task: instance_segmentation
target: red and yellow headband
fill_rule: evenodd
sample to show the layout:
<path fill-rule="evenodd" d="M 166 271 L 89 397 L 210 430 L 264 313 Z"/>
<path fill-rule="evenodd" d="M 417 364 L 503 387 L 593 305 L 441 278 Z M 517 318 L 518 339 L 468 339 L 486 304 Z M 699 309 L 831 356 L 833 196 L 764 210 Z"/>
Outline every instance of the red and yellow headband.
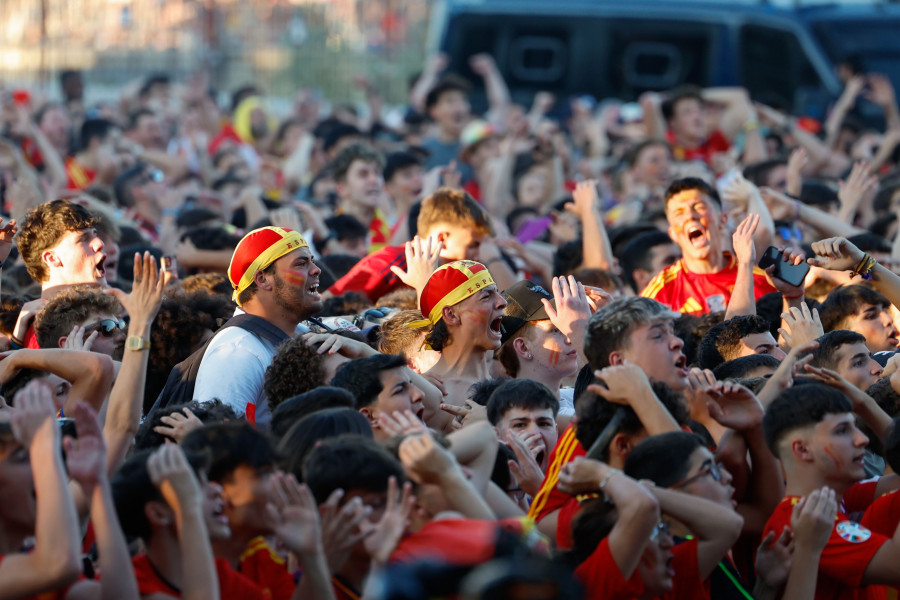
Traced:
<path fill-rule="evenodd" d="M 442 319 L 444 307 L 455 305 L 483 289 L 495 283 L 488 269 L 481 263 L 468 260 L 460 260 L 440 267 L 431 275 L 423 290 L 419 303 L 421 312 L 427 318 L 409 323 L 406 327 L 419 328 L 424 327 L 430 324 L 435 324 Z"/>
<path fill-rule="evenodd" d="M 236 247 L 227 272 L 228 278 L 234 289 L 233 300 L 240 306 L 238 297 L 253 282 L 256 271 L 265 269 L 278 259 L 299 248 L 308 247 L 307 243 L 299 233 L 293 230 L 270 226 L 254 230 L 245 235 Z"/>

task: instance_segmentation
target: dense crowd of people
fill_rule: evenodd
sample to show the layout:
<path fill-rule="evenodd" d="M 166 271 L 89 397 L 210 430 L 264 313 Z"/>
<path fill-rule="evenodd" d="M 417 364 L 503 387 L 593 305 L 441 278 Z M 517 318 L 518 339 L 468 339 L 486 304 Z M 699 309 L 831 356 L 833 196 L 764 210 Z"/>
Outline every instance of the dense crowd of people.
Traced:
<path fill-rule="evenodd" d="M 81 72 L 63 72 L 59 102 L 25 90 L 5 90 L 0 98 L 0 282 L 0 598 L 304 598 L 877 599 L 896 597 L 900 584 L 900 237 L 900 110 L 890 81 L 850 61 L 840 67 L 845 87 L 824 122 L 754 102 L 744 88 L 680 89 L 643 94 L 636 103 L 537 94 L 531 107 L 515 104 L 492 57 L 478 54 L 469 63 L 486 92 L 488 111 L 473 115 L 468 81 L 446 71 L 446 57 L 431 58 L 411 86 L 403 120 L 387 120 L 377 88 L 362 79 L 368 106 L 323 103 L 313 91 L 299 91 L 289 115 L 272 113 L 262 89 L 212 90 L 202 72 L 181 83 L 156 74 L 124 87 L 116 102 L 85 103 Z M 882 108 L 877 124 L 862 103 Z"/>

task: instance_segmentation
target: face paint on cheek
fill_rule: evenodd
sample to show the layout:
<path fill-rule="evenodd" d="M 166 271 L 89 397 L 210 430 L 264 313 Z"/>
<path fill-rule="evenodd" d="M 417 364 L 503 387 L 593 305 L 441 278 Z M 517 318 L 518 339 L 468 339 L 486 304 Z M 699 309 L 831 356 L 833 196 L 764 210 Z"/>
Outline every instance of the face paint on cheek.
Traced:
<path fill-rule="evenodd" d="M 549 357 L 549 362 L 551 366 L 558 366 L 560 357 L 560 352 L 557 350 L 551 350 Z"/>
<path fill-rule="evenodd" d="M 834 463 L 837 468 L 840 468 L 842 465 L 842 461 L 834 454 L 832 444 L 828 444 L 824 449 L 826 453 L 831 459 Z"/>
<path fill-rule="evenodd" d="M 285 274 L 284 279 L 290 284 L 299 286 L 304 284 L 306 280 L 306 275 L 298 271 L 292 270 L 288 270 Z"/>
<path fill-rule="evenodd" d="M 475 323 L 485 324 L 488 320 L 489 315 L 489 311 L 485 310 L 476 309 L 474 310 L 467 310 L 463 311 L 463 314 L 467 315 L 470 320 Z"/>

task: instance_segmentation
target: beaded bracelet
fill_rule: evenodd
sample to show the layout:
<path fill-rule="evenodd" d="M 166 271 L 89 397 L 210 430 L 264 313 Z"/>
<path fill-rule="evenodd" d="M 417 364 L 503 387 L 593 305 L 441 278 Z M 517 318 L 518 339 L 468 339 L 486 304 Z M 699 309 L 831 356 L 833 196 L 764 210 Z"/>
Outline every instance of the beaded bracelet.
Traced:
<path fill-rule="evenodd" d="M 857 275 L 859 275 L 865 280 L 872 280 L 872 271 L 877 264 L 877 261 L 872 256 L 867 253 L 865 253 L 863 258 L 850 275 L 851 279 Z"/>

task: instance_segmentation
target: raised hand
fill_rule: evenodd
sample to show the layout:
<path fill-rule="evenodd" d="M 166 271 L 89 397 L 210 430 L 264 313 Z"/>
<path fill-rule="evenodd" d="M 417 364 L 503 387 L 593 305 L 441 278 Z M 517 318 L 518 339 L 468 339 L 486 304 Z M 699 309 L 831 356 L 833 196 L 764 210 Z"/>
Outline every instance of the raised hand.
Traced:
<path fill-rule="evenodd" d="M 161 446 L 148 458 L 147 467 L 150 478 L 153 483 L 159 490 L 167 504 L 178 514 L 202 505 L 203 496 L 199 482 L 190 465 L 181 447 L 175 444 L 166 443 Z"/>
<path fill-rule="evenodd" d="M 715 385 L 706 389 L 706 394 L 710 400 L 707 405 L 710 416 L 720 424 L 739 432 L 750 430 L 760 426 L 763 420 L 764 410 L 756 396 L 747 388 L 737 383 L 724 381 L 718 381 Z"/>
<path fill-rule="evenodd" d="M 153 427 L 154 432 L 169 437 L 177 443 L 181 443 L 190 432 L 203 427 L 203 423 L 188 407 L 184 407 L 181 412 L 175 412 L 164 416 L 160 419 L 163 424 Z"/>
<path fill-rule="evenodd" d="M 327 562 L 331 572 L 338 572 L 346 562 L 354 546 L 371 532 L 362 525 L 368 520 L 372 508 L 362 503 L 361 497 L 356 497 L 344 503 L 343 507 L 338 506 L 344 495 L 343 489 L 336 489 L 319 508 L 321 520 L 323 547 Z"/>
<path fill-rule="evenodd" d="M 571 275 L 567 277 L 556 277 L 551 281 L 555 304 L 546 299 L 541 300 L 552 324 L 567 336 L 577 333 L 583 334 L 591 314 L 590 306 L 584 286 L 578 282 Z"/>
<path fill-rule="evenodd" d="M 78 483 L 89 497 L 94 487 L 106 478 L 106 446 L 96 412 L 87 404 L 83 402 L 76 402 L 73 414 L 77 435 L 77 439 L 68 436 L 63 439 L 63 446 L 66 453 L 66 465 L 70 477 Z"/>
<path fill-rule="evenodd" d="M 777 329 L 789 348 L 809 344 L 825 334 L 817 309 L 810 310 L 807 304 L 803 302 L 800 307 L 793 307 L 787 312 L 781 314 L 782 322 L 784 327 Z"/>
<path fill-rule="evenodd" d="M 574 213 L 583 221 L 591 212 L 599 201 L 599 197 L 597 191 L 597 180 L 586 180 L 578 183 L 573 193 L 573 202 L 566 203 L 564 208 Z"/>
<path fill-rule="evenodd" d="M 818 347 L 818 342 L 814 341 L 808 343 L 794 346 L 791 349 L 760 392 L 757 397 L 765 407 L 774 400 L 780 392 L 792 386 L 794 378 L 805 374 L 804 369 L 812 359 L 811 351 Z"/>
<path fill-rule="evenodd" d="M 765 269 L 769 279 L 775 288 L 787 299 L 796 299 L 805 295 L 805 278 L 799 285 L 795 286 L 775 276 L 775 265 L 771 265 Z M 778 248 L 782 261 L 795 266 L 800 264 L 804 259 L 804 254 L 800 251 L 795 251 L 789 248 Z"/>
<path fill-rule="evenodd" d="M 53 392 L 47 384 L 38 378 L 27 384 L 14 395 L 14 407 L 3 409 L 11 412 L 9 419 L 13 435 L 24 447 L 29 448 L 34 440 L 40 437 L 58 438 L 58 429 L 54 417 L 57 409 L 53 399 Z"/>
<path fill-rule="evenodd" d="M 797 148 L 791 152 L 787 165 L 786 184 L 786 192 L 795 198 L 799 198 L 802 192 L 802 185 L 803 181 L 802 172 L 808 163 L 808 156 L 805 148 Z"/>
<path fill-rule="evenodd" d="M 307 486 L 299 484 L 294 476 L 277 471 L 271 478 L 271 501 L 267 507 L 275 534 L 290 551 L 299 556 L 321 553 L 323 549 L 322 533 L 319 512 L 312 494 Z"/>
<path fill-rule="evenodd" d="M 827 487 L 812 491 L 808 496 L 800 499 L 793 509 L 791 519 L 795 548 L 799 551 L 813 552 L 817 553 L 823 550 L 831 536 L 837 512 L 837 502 L 834 490 Z"/>
<path fill-rule="evenodd" d="M 400 445 L 398 454 L 406 472 L 411 479 L 419 484 L 432 483 L 439 483 L 445 475 L 459 469 L 458 464 L 452 454 L 435 441 L 430 432 L 425 434 L 407 437 Z"/>
<path fill-rule="evenodd" d="M 792 532 L 786 525 L 776 541 L 774 531 L 770 531 L 762 540 L 757 550 L 755 566 L 757 574 L 770 589 L 780 589 L 785 583 L 789 577 L 794 548 Z"/>
<path fill-rule="evenodd" d="M 530 449 L 520 437 L 511 430 L 506 430 L 504 440 L 518 460 L 509 460 L 508 465 L 512 474 L 516 477 L 519 486 L 529 495 L 534 497 L 540 488 L 544 478 L 544 474 Z"/>
<path fill-rule="evenodd" d="M 391 436 L 400 436 L 413 433 L 427 433 L 427 428 L 423 422 L 409 409 L 404 411 L 394 411 L 392 415 L 383 412 L 379 416 L 378 421 L 379 427 Z"/>
<path fill-rule="evenodd" d="M 18 231 L 16 219 L 4 222 L 4 219 L 0 218 L 0 262 L 5 261 L 11 252 L 14 237 Z"/>
<path fill-rule="evenodd" d="M 159 310 L 162 301 L 163 293 L 166 282 L 166 272 L 158 270 L 156 260 L 149 252 L 145 252 L 142 258 L 138 252 L 134 256 L 134 283 L 130 295 L 116 288 L 107 288 L 104 292 L 115 297 L 122 303 L 132 322 L 137 323 L 152 323 Z"/>
<path fill-rule="evenodd" d="M 870 166 L 864 162 L 856 162 L 852 168 L 849 177 L 845 180 L 839 181 L 839 185 L 838 198 L 842 207 L 847 207 L 848 211 L 856 211 L 865 197 L 875 189 L 878 184 L 878 180 L 877 176 L 873 175 Z M 848 213 L 852 216 L 852 212 Z"/>
<path fill-rule="evenodd" d="M 815 256 L 806 260 L 808 264 L 830 270 L 843 271 L 851 271 L 857 267 L 864 257 L 864 253 L 844 237 L 833 237 L 822 240 L 813 243 L 811 247 Z"/>
<path fill-rule="evenodd" d="M 577 457 L 572 461 L 566 464 L 560 471 L 557 487 L 563 492 L 572 495 L 597 492 L 602 481 L 612 470 L 609 466 L 599 461 L 582 457 Z"/>
<path fill-rule="evenodd" d="M 364 546 L 374 562 L 380 565 L 386 564 L 408 526 L 409 515 L 415 502 L 415 498 L 412 494 L 412 486 L 410 482 L 406 482 L 400 492 L 395 476 L 391 476 L 388 481 L 387 505 L 381 519 L 375 525 L 366 519 L 362 524 L 365 534 Z"/>
<path fill-rule="evenodd" d="M 84 338 L 85 328 L 77 325 L 75 325 L 67 337 L 63 345 L 63 349 L 74 350 L 90 351 L 99 334 L 99 330 L 93 332 Z"/>
<path fill-rule="evenodd" d="M 743 177 L 739 171 L 735 171 L 726 180 L 722 189 L 722 200 L 746 211 L 750 198 L 759 191 L 755 185 Z"/>
<path fill-rule="evenodd" d="M 750 265 L 755 265 L 756 261 L 756 252 L 753 237 L 758 227 L 760 219 L 760 215 L 756 214 L 749 214 L 738 225 L 732 237 L 733 246 L 736 258 L 739 264 Z"/>
<path fill-rule="evenodd" d="M 623 365 L 611 366 L 595 371 L 595 377 L 604 382 L 606 386 L 594 383 L 588 386 L 587 390 L 609 401 L 617 404 L 628 405 L 633 401 L 638 399 L 648 389 L 652 392 L 649 380 L 644 372 L 640 367 L 626 361 Z"/>
<path fill-rule="evenodd" d="M 440 253 L 443 249 L 443 243 L 435 240 L 431 236 L 424 241 L 417 235 L 413 240 L 405 243 L 406 263 L 406 272 L 397 266 L 392 266 L 391 271 L 405 284 L 415 289 L 420 296 L 432 273 L 438 268 L 440 260 Z"/>
<path fill-rule="evenodd" d="M 457 430 L 478 421 L 487 420 L 487 412 L 485 407 L 470 400 L 466 400 L 463 406 L 445 403 L 441 403 L 440 409 L 453 415 L 456 417 L 452 424 L 453 429 Z"/>

